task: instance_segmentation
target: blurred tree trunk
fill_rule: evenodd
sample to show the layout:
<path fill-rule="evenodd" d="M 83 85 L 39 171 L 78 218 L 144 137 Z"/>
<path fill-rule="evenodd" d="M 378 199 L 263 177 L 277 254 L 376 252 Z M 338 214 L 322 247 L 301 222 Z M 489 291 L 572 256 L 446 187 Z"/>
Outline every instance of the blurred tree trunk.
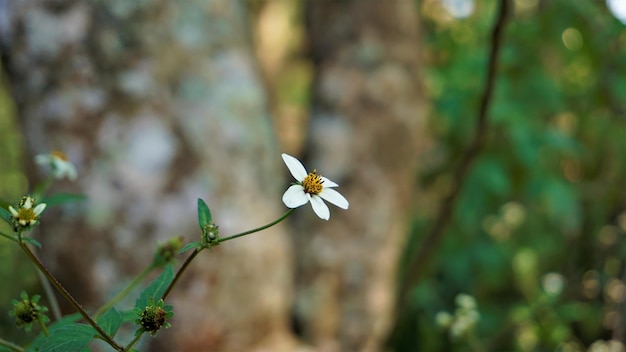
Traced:
<path fill-rule="evenodd" d="M 29 156 L 57 149 L 66 152 L 79 169 L 79 181 L 56 184 L 54 189 L 88 194 L 88 204 L 46 210 L 38 233 L 43 244 L 42 257 L 71 292 L 93 311 L 148 265 L 157 242 L 179 234 L 188 242 L 199 238 L 196 216 L 196 197 L 206 199 L 224 236 L 267 223 L 281 214 L 282 169 L 266 107 L 265 94 L 259 82 L 250 49 L 245 10 L 240 2 L 231 0 L 196 1 L 80 1 L 17 0 L 0 2 L 0 38 L 3 60 L 18 109 Z M 233 241 L 201 254 L 169 301 L 176 308 L 172 329 L 158 333 L 151 351 L 201 351 L 294 350 L 288 327 L 292 281 L 291 249 L 281 227 Z M 27 167 L 30 179 L 42 178 L 32 162 Z"/>
<path fill-rule="evenodd" d="M 349 1 L 308 1 L 306 9 L 311 53 L 316 68 L 309 142 L 306 153 L 307 167 L 315 168 L 340 185 L 338 189 L 350 202 L 350 210 L 331 209 L 330 222 L 320 221 L 310 212 L 304 220 L 296 248 L 298 256 L 298 279 L 297 314 L 306 338 L 325 351 L 380 351 L 392 322 L 396 268 L 407 233 L 409 216 L 416 197 L 416 177 L 420 156 L 427 146 L 424 129 L 425 117 L 417 70 L 419 48 L 416 13 L 413 1 L 397 0 L 353 0 Z"/>

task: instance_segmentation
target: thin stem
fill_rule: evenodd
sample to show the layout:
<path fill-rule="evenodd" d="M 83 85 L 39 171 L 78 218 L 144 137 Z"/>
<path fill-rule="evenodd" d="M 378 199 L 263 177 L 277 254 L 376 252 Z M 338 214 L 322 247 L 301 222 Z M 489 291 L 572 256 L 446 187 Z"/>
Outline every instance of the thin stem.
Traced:
<path fill-rule="evenodd" d="M 96 319 L 102 314 L 107 311 L 115 305 L 122 299 L 128 295 L 155 267 L 153 263 L 142 272 L 130 283 L 121 291 L 104 305 L 94 314 L 94 319 Z"/>
<path fill-rule="evenodd" d="M 491 35 L 491 42 L 487 65 L 487 75 L 485 85 L 480 102 L 474 135 L 454 173 L 455 179 L 451 191 L 444 199 L 438 212 L 437 217 L 417 252 L 412 254 L 408 264 L 406 277 L 402 281 L 399 291 L 399 297 L 396 302 L 398 308 L 406 304 L 406 300 L 410 290 L 417 285 L 422 276 L 425 272 L 432 257 L 445 234 L 445 230 L 454 212 L 456 201 L 460 196 L 463 185 L 476 158 L 486 142 L 488 109 L 492 101 L 499 53 L 501 46 L 503 31 L 509 11 L 510 0 L 501 0 L 498 14 Z"/>
<path fill-rule="evenodd" d="M 221 238 L 220 238 L 215 242 L 219 243 L 234 239 L 240 237 L 256 232 L 266 229 L 277 224 L 287 218 L 295 209 L 289 209 L 286 213 L 276 220 L 266 225 L 247 231 L 227 237 Z"/>
<path fill-rule="evenodd" d="M 45 180 L 35 186 L 32 196 L 39 200 L 45 195 L 45 194 L 47 190 L 48 190 L 55 180 L 54 176 L 50 173 Z"/>
<path fill-rule="evenodd" d="M 44 323 L 40 317 L 39 319 L 37 319 L 39 325 L 42 331 L 46 337 L 49 337 L 49 333 L 47 328 L 45 324 Z"/>
<path fill-rule="evenodd" d="M 139 342 L 145 331 L 140 332 L 142 333 L 137 334 L 132 341 L 131 340 L 124 349 L 124 351 L 131 351 L 134 346 Z"/>
<path fill-rule="evenodd" d="M 45 275 L 38 269 L 37 274 L 41 283 L 49 303 L 54 319 L 58 321 L 62 318 L 62 314 L 59 305 L 58 301 L 52 289 L 50 282 L 47 280 Z"/>
<path fill-rule="evenodd" d="M 185 272 L 189 265 L 194 259 L 204 248 L 196 248 L 180 267 L 176 273 L 174 278 L 167 288 L 165 292 L 161 298 L 165 301 L 173 288 L 179 280 L 183 273 Z M 289 209 L 288 211 L 276 220 L 263 226 L 227 237 L 216 239 L 215 244 L 227 241 L 266 229 L 279 223 L 288 217 L 296 209 Z M 140 339 L 145 331 L 141 331 L 125 348 L 126 351 L 130 350 Z"/>
<path fill-rule="evenodd" d="M 3 346 L 8 348 L 14 351 L 18 352 L 22 352 L 26 351 L 20 346 L 8 341 L 1 338 L 0 339 L 0 346 Z"/>
<path fill-rule="evenodd" d="M 108 344 L 118 351 L 124 351 L 123 346 L 120 345 L 101 328 L 88 314 L 84 309 L 66 289 L 62 285 L 27 246 L 23 241 L 19 241 L 20 246 L 31 260 L 65 298 L 81 315 L 101 336 Z"/>
<path fill-rule="evenodd" d="M 178 281 L 189 265 L 201 250 L 205 249 L 203 248 L 196 248 L 192 253 L 185 261 L 182 265 L 178 270 L 174 278 L 167 288 L 165 292 L 161 298 L 165 301 L 166 299 L 175 285 Z"/>
<path fill-rule="evenodd" d="M 18 238 L 16 236 L 12 235 L 6 234 L 0 231 L 0 236 L 4 237 L 10 240 L 17 242 L 18 240 Z"/>
<path fill-rule="evenodd" d="M 169 294 L 184 272 L 189 265 L 201 250 L 205 248 L 196 248 L 192 253 L 185 261 L 178 270 L 173 279 L 168 286 L 166 290 L 161 298 L 165 301 Z M 124 349 L 124 351 L 130 351 L 138 342 L 141 338 L 145 332 L 145 330 L 140 331 L 135 337 Z"/>

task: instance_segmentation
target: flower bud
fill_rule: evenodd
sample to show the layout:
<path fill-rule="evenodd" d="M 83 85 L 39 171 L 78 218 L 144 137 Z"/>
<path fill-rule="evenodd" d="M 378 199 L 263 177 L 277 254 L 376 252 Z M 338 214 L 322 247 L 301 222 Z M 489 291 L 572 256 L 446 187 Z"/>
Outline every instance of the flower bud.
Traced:
<path fill-rule="evenodd" d="M 30 331 L 32 323 L 41 320 L 42 322 L 46 322 L 50 320 L 43 314 L 49 310 L 44 306 L 39 306 L 38 303 L 40 296 L 36 295 L 31 298 L 23 291 L 20 296 L 20 300 L 12 300 L 13 307 L 9 314 L 11 316 L 15 317 L 16 325 L 21 328 L 24 327 L 25 331 Z"/>
<path fill-rule="evenodd" d="M 171 238 L 166 242 L 159 244 L 154 256 L 153 261 L 154 265 L 160 267 L 164 266 L 169 263 L 173 261 L 178 254 L 183 245 L 183 239 L 180 235 L 175 237 Z"/>
<path fill-rule="evenodd" d="M 149 305 L 141 312 L 140 317 L 135 322 L 140 325 L 141 325 L 142 329 L 148 332 L 153 336 L 162 328 L 169 328 L 171 325 L 165 320 L 173 316 L 173 312 L 168 310 L 172 307 L 164 306 L 164 302 L 162 299 L 155 305 L 153 300 L 151 300 Z"/>
<path fill-rule="evenodd" d="M 204 244 L 214 244 L 219 237 L 219 227 L 215 224 L 213 223 L 205 225 L 202 229 L 202 241 L 200 241 Z"/>

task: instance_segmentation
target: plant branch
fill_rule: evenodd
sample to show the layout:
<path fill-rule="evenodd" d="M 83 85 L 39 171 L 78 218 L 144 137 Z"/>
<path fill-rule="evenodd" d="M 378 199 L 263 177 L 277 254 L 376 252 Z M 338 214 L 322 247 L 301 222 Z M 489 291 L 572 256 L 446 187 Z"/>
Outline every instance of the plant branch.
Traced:
<path fill-rule="evenodd" d="M 290 209 L 278 219 L 270 223 L 260 227 L 247 231 L 241 233 L 226 237 L 217 239 L 216 243 L 219 243 L 234 239 L 240 237 L 253 233 L 266 229 L 279 223 L 288 217 L 295 209 L 291 208 L 293 209 Z"/>
<path fill-rule="evenodd" d="M 97 319 L 100 315 L 104 313 L 111 308 L 130 293 L 147 275 L 149 273 L 155 268 L 154 264 L 151 264 L 142 272 L 130 283 L 121 291 L 111 299 L 97 311 L 94 315 L 94 319 Z"/>
<path fill-rule="evenodd" d="M 8 348 L 13 351 L 18 352 L 23 352 L 24 350 L 24 348 L 13 343 L 0 338 L 0 346 L 3 346 Z"/>
<path fill-rule="evenodd" d="M 490 49 L 487 64 L 487 73 L 486 82 L 479 106 L 474 136 L 464 153 L 461 160 L 454 173 L 455 177 L 451 191 L 444 199 L 440 207 L 438 215 L 416 254 L 410 256 L 407 273 L 402 282 L 397 303 L 398 307 L 402 307 L 406 302 L 409 291 L 418 284 L 421 276 L 425 273 L 432 256 L 436 251 L 445 234 L 445 230 L 454 212 L 454 208 L 470 169 L 479 153 L 485 145 L 487 134 L 487 113 L 492 100 L 497 68 L 498 55 L 500 50 L 503 31 L 509 11 L 510 0 L 501 0 L 497 18 L 491 34 Z M 398 312 L 403 311 L 398 308 Z"/>
<path fill-rule="evenodd" d="M 127 351 L 131 351 L 134 347 L 139 341 L 143 335 L 143 333 L 146 331 L 142 331 L 141 333 L 136 335 L 130 343 L 126 346 L 124 350 Z"/>
<path fill-rule="evenodd" d="M 178 281 L 189 265 L 197 255 L 203 248 L 196 248 L 192 253 L 185 261 L 176 273 L 172 281 L 169 285 L 161 298 L 165 301 L 168 296 L 175 285 Z"/>
<path fill-rule="evenodd" d="M 48 300 L 49 305 L 55 320 L 59 320 L 63 317 L 59 306 L 58 300 L 57 300 L 50 283 L 47 279 L 45 275 L 39 270 L 36 272 L 41 283 L 45 293 Z"/>
<path fill-rule="evenodd" d="M 171 291 L 178 281 L 189 265 L 193 260 L 204 248 L 195 248 L 193 252 L 189 255 L 185 261 L 178 270 L 175 275 L 172 281 L 168 286 L 161 298 L 164 302 L 169 295 Z M 124 349 L 124 351 L 130 351 L 139 341 L 145 332 L 145 330 L 140 331 L 135 337 Z"/>
<path fill-rule="evenodd" d="M 101 328 L 88 314 L 84 309 L 66 289 L 62 285 L 44 265 L 39 259 L 28 247 L 23 241 L 19 241 L 20 246 L 31 260 L 42 272 L 55 287 L 66 299 L 96 331 L 100 334 L 103 339 L 117 351 L 124 351 L 124 347 L 120 345 Z"/>
<path fill-rule="evenodd" d="M 253 233 L 261 231 L 279 223 L 288 217 L 296 209 L 289 209 L 287 212 L 277 219 L 265 225 L 240 233 L 222 238 L 218 238 L 213 244 L 217 244 Z M 177 271 L 172 281 L 169 285 L 161 298 L 165 301 L 173 288 L 179 280 L 183 273 L 185 272 L 189 265 L 194 259 L 205 247 L 201 247 L 199 248 L 195 248 L 191 255 L 187 257 L 185 261 Z M 139 340 L 145 331 L 141 331 L 124 349 L 128 350 L 134 346 Z"/>
<path fill-rule="evenodd" d="M 49 332 L 44 322 L 43 323 L 41 316 L 37 321 L 42 331 L 46 337 L 49 337 Z"/>

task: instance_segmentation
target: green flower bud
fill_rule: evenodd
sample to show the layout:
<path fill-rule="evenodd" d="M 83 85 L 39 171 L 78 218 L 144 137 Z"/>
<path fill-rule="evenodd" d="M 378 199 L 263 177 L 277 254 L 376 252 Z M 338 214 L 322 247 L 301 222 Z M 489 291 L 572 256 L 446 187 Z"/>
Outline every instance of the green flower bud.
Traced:
<path fill-rule="evenodd" d="M 13 307 L 9 314 L 10 316 L 15 317 L 16 324 L 19 328 L 23 327 L 26 331 L 30 331 L 33 322 L 41 321 L 43 323 L 50 321 L 44 314 L 49 310 L 44 306 L 37 305 L 41 296 L 36 295 L 31 298 L 23 291 L 20 296 L 20 300 L 12 300 Z"/>
<path fill-rule="evenodd" d="M 177 236 L 168 240 L 167 242 L 159 244 L 154 256 L 153 261 L 154 265 L 160 267 L 172 262 L 178 254 L 183 245 L 183 240 L 182 236 Z"/>
<path fill-rule="evenodd" d="M 141 326 L 143 330 L 149 332 L 153 336 L 162 328 L 168 328 L 172 325 L 165 320 L 173 316 L 173 312 L 171 312 L 171 306 L 165 306 L 162 299 L 156 304 L 154 304 L 154 300 L 151 299 L 150 303 L 140 314 L 139 318 L 135 322 Z"/>
<path fill-rule="evenodd" d="M 213 223 L 205 225 L 202 229 L 202 241 L 200 241 L 204 244 L 214 244 L 218 243 L 216 241 L 219 237 L 219 227 L 215 224 Z"/>

